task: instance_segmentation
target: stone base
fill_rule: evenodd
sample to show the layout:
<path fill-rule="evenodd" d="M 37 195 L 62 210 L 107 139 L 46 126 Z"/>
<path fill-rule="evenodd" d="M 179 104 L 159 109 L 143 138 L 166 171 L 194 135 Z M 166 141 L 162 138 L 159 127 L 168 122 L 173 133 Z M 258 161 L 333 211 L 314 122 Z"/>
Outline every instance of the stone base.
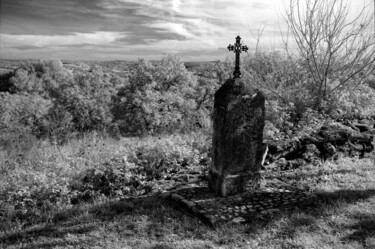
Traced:
<path fill-rule="evenodd" d="M 216 174 L 210 171 L 208 178 L 208 186 L 211 192 L 212 192 L 219 196 L 224 197 L 257 190 L 260 186 L 260 173 L 248 173 L 233 175 L 229 175 L 225 177 Z"/>
<path fill-rule="evenodd" d="M 182 188 L 171 193 L 164 198 L 170 199 L 177 204 L 176 206 L 190 211 L 209 225 L 215 226 L 227 223 L 240 223 L 253 221 L 255 217 L 275 213 L 299 206 L 310 206 L 315 203 L 317 197 L 313 194 L 305 192 L 283 183 L 275 182 L 271 182 L 261 186 L 258 190 L 251 192 L 245 192 L 241 194 L 225 197 L 227 198 L 219 197 L 211 192 L 205 187 L 192 187 Z"/>

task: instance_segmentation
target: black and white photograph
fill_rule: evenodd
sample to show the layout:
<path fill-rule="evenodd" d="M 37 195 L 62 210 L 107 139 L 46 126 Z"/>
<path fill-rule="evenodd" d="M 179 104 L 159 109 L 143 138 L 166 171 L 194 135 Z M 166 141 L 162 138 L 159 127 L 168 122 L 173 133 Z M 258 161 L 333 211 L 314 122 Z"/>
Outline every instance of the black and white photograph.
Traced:
<path fill-rule="evenodd" d="M 375 0 L 0 0 L 0 249 L 32 248 L 127 249 L 258 249 L 322 249 L 375 249 Z"/>

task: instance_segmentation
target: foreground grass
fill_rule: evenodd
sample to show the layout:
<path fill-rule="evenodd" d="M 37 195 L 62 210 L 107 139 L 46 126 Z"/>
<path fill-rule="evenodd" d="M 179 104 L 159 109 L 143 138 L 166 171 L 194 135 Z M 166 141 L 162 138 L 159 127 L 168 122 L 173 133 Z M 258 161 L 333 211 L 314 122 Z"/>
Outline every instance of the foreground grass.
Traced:
<path fill-rule="evenodd" d="M 105 197 L 99 197 L 93 201 L 76 205 L 58 204 L 40 207 L 44 211 L 35 219 L 19 219 L 9 211 L 3 215 L 0 227 L 0 248 L 375 248 L 375 164 L 373 159 L 357 159 L 343 158 L 335 162 L 326 162 L 319 166 L 308 166 L 293 171 L 275 172 L 265 172 L 265 181 L 269 177 L 275 177 L 318 194 L 318 201 L 311 206 L 255 217 L 251 223 L 239 225 L 229 225 L 213 228 L 201 223 L 199 219 L 174 207 L 169 203 L 155 198 L 145 198 L 133 202 L 112 200 Z M 68 185 L 80 176 L 87 169 L 108 163 L 108 158 L 124 155 L 131 156 L 134 150 L 150 146 L 173 150 L 173 145 L 185 158 L 193 157 L 194 153 L 188 150 L 203 150 L 204 136 L 172 136 L 160 138 L 128 139 L 117 141 L 93 136 L 59 147 L 48 145 L 41 145 L 29 151 L 25 162 L 3 157 L 2 171 L 1 182 L 2 200 L 6 200 L 6 192 L 21 188 L 28 189 Z M 143 150 L 150 153 L 156 150 Z"/>

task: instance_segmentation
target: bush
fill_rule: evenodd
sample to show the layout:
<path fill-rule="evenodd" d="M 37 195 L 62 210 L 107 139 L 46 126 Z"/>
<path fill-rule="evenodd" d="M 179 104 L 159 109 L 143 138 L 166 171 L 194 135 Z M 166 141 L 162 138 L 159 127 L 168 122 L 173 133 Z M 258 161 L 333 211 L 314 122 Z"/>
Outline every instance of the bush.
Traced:
<path fill-rule="evenodd" d="M 139 60 L 135 74 L 129 79 L 129 85 L 123 88 L 119 91 L 114 105 L 113 112 L 122 132 L 125 134 L 139 135 L 146 134 L 152 134 L 169 133 L 177 131 L 187 131 L 194 130 L 202 120 L 200 115 L 207 115 L 203 112 L 199 112 L 196 101 L 197 81 L 196 77 L 186 69 L 183 63 L 176 57 L 169 55 L 162 59 L 160 63 L 154 65 L 144 60 Z"/>
<path fill-rule="evenodd" d="M 64 68 L 62 62 L 58 59 L 44 60 L 34 63 L 27 63 L 23 65 L 13 73 L 13 77 L 8 80 L 11 87 L 11 94 L 7 93 L 1 93 L 0 106 L 0 129 L 5 132 L 15 134 L 2 139 L 8 140 L 11 137 L 16 137 L 18 133 L 29 136 L 35 136 L 38 138 L 51 138 L 60 132 L 60 138 L 64 128 L 65 135 L 71 131 L 68 127 L 71 119 L 63 113 L 56 113 L 61 110 L 56 107 L 55 101 L 58 96 L 60 86 L 73 81 L 73 76 L 72 72 Z M 58 116 L 64 116 L 59 119 Z M 9 144 L 9 141 L 5 143 Z"/>
<path fill-rule="evenodd" d="M 365 83 L 366 84 L 370 87 L 375 90 L 375 74 L 371 74 L 373 75 L 370 75 L 366 78 Z"/>
<path fill-rule="evenodd" d="M 227 59 L 223 62 L 208 63 L 195 67 L 193 72 L 188 71 L 178 57 L 167 55 L 159 63 L 150 63 L 141 59 L 129 79 L 106 73 L 98 66 L 89 66 L 83 63 L 77 64 L 73 70 L 67 69 L 59 59 L 44 60 L 34 63 L 27 63 L 4 78 L 8 82 L 4 86 L 5 92 L 0 93 L 0 130 L 4 133 L 9 131 L 14 133 L 27 134 L 39 138 L 48 138 L 62 144 L 73 136 L 91 131 L 108 132 L 112 135 L 141 135 L 196 131 L 200 129 L 209 131 L 211 127 L 211 115 L 213 108 L 214 93 L 232 75 L 234 61 Z M 367 78 L 364 84 L 356 86 L 355 81 L 347 87 L 326 97 L 324 102 L 317 106 L 316 101 L 318 92 L 311 83 L 311 76 L 302 60 L 282 56 L 278 53 L 256 53 L 244 58 L 241 70 L 245 81 L 264 92 L 266 96 L 266 118 L 279 130 L 285 121 L 297 123 L 309 109 L 323 113 L 333 114 L 337 110 L 348 115 L 374 115 L 373 75 Z M 339 82 L 327 82 L 328 89 L 335 88 Z M 3 139 L 8 140 L 11 136 Z"/>
<path fill-rule="evenodd" d="M 211 114 L 213 110 L 214 100 L 214 94 L 225 81 L 231 77 L 231 68 L 233 68 L 233 62 L 227 58 L 224 62 L 219 61 L 214 63 L 210 63 L 204 64 L 198 67 L 194 72 L 198 77 L 198 83 L 195 90 L 195 101 L 197 104 L 197 111 L 202 113 L 199 116 L 201 120 L 199 122 L 203 128 L 207 128 L 211 127 Z"/>
<path fill-rule="evenodd" d="M 275 52 L 276 53 L 257 53 L 250 55 L 244 59 L 243 74 L 243 78 L 255 87 L 262 91 L 266 95 L 267 103 L 267 119 L 273 122 L 282 122 L 287 119 L 298 120 L 307 109 L 313 107 L 314 93 L 314 89 L 311 88 L 309 75 L 303 64 L 299 60 L 288 57 L 286 58 Z"/>
<path fill-rule="evenodd" d="M 180 140 L 182 138 L 173 136 L 166 139 L 151 142 L 151 144 L 145 144 L 136 148 L 136 150 L 128 156 L 128 161 L 137 165 L 136 169 L 137 173 L 145 174 L 148 179 L 160 179 L 163 174 L 175 171 L 176 173 L 181 167 L 185 167 L 189 165 L 198 165 L 200 157 L 200 152 L 190 144 L 188 142 Z"/>
<path fill-rule="evenodd" d="M 17 162 L 17 163 L 21 163 L 27 159 L 30 152 L 37 143 L 37 138 L 27 129 L 23 127 L 14 127 L 1 130 L 0 141 L 0 152 L 2 148 L 6 153 L 8 158 Z"/>
<path fill-rule="evenodd" d="M 43 135 L 41 132 L 40 127 L 42 121 L 47 114 L 52 105 L 51 101 L 38 96 L 25 94 L 20 95 L 16 94 L 10 94 L 6 92 L 4 93 L 0 93 L 0 147 L 4 147 L 8 153 L 8 155 L 21 156 L 25 156 L 32 147 L 35 140 Z"/>
<path fill-rule="evenodd" d="M 311 109 L 320 113 L 334 115 L 337 110 L 349 116 L 367 115 L 373 115 L 374 111 L 374 90 L 371 88 L 372 84 L 372 76 L 368 77 L 362 85 L 355 82 L 360 82 L 364 80 L 360 78 L 353 79 L 350 84 L 340 88 L 340 91 L 331 91 L 341 82 L 337 81 L 328 81 L 327 86 L 328 91 L 333 93 L 326 96 L 324 101 L 316 101 L 321 98 L 321 92 L 312 82 L 312 77 L 305 63 L 297 58 L 283 57 L 278 53 L 256 53 L 245 58 L 242 72 L 244 80 L 248 82 L 265 93 L 267 101 L 267 118 L 277 126 L 282 122 L 287 121 L 298 122 L 304 115 L 307 111 Z"/>
<path fill-rule="evenodd" d="M 375 90 L 366 84 L 361 84 L 357 86 L 351 84 L 343 90 L 334 94 L 331 98 L 329 109 L 330 113 L 335 114 L 341 114 L 340 116 L 352 117 L 371 116 L 375 116 Z"/>
<path fill-rule="evenodd" d="M 39 127 L 40 132 L 38 133 L 43 134 L 42 139 L 48 139 L 51 141 L 55 142 L 60 145 L 66 143 L 69 139 L 74 137 L 74 129 L 73 116 L 64 108 L 56 104 L 53 108 L 50 108 L 48 112 L 39 123 L 38 129 Z"/>
<path fill-rule="evenodd" d="M 8 73 L 2 74 L 0 76 L 0 92 L 10 92 L 14 91 L 14 86 L 10 81 L 11 78 L 14 77 L 14 72 L 12 71 L 10 72 L 6 72 Z"/>
<path fill-rule="evenodd" d="M 13 95 L 8 94 L 0 100 L 0 107 L 3 127 L 19 127 L 27 129 L 36 136 L 55 140 L 59 143 L 66 142 L 73 132 L 79 133 L 89 131 L 105 131 L 109 130 L 115 133 L 116 127 L 112 123 L 112 97 L 116 92 L 116 88 L 115 84 L 124 84 L 123 80 L 118 77 L 112 77 L 111 75 L 104 73 L 100 67 L 94 66 L 88 70 L 83 70 L 84 65 L 79 68 L 74 72 L 65 68 L 60 60 L 56 59 L 50 60 L 42 60 L 36 63 L 27 63 L 14 72 L 14 76 L 9 79 L 12 89 Z"/>
<path fill-rule="evenodd" d="M 62 62 L 58 59 L 50 59 L 48 60 L 42 60 L 38 62 L 34 63 L 27 62 L 14 72 L 14 76 L 10 79 L 10 83 L 14 86 L 15 92 L 20 93 L 26 93 L 41 96 L 45 98 L 51 98 L 55 97 L 58 87 L 66 83 L 73 81 L 73 73 L 69 70 L 64 67 Z"/>
<path fill-rule="evenodd" d="M 67 82 L 59 87 L 59 92 L 57 97 L 55 100 L 55 108 L 65 110 L 71 117 L 74 129 L 80 132 L 92 131 L 93 130 L 102 131 L 109 127 L 112 121 L 111 106 L 112 94 L 113 96 L 115 91 L 110 80 L 110 76 L 104 73 L 103 72 L 100 67 L 95 67 L 89 72 L 76 72 L 74 75 L 74 81 Z"/>

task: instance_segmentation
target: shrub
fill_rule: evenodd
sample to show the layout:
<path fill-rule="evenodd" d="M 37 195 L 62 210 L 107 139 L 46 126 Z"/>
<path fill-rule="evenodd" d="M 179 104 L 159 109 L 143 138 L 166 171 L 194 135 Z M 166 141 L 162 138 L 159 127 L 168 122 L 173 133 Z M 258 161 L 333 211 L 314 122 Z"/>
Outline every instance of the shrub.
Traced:
<path fill-rule="evenodd" d="M 297 58 L 283 57 L 278 53 L 256 53 L 245 58 L 243 68 L 243 78 L 265 93 L 267 101 L 267 118 L 277 126 L 286 120 L 294 122 L 298 122 L 309 109 L 323 113 L 333 115 L 337 110 L 348 115 L 373 115 L 374 111 L 373 89 L 371 88 L 372 76 L 368 77 L 363 84 L 356 84 L 364 80 L 359 76 L 355 77 L 350 83 L 338 90 L 332 91 L 341 83 L 338 81 L 327 81 L 326 87 L 331 94 L 327 94 L 323 101 L 316 101 L 321 98 L 321 93 L 312 82 L 312 77 L 305 63 Z"/>
<path fill-rule="evenodd" d="M 370 87 L 375 90 L 375 74 L 371 74 L 373 75 L 370 75 L 366 78 L 365 83 Z"/>
<path fill-rule="evenodd" d="M 309 75 L 303 64 L 298 60 L 289 57 L 285 58 L 278 53 L 256 53 L 251 55 L 250 55 L 244 59 L 243 74 L 243 78 L 255 87 L 265 93 L 268 102 L 267 109 L 267 119 L 273 122 L 278 122 L 286 118 L 299 119 L 305 111 L 313 106 L 314 93 L 314 89 L 311 88 Z"/>
<path fill-rule="evenodd" d="M 200 120 L 199 123 L 203 128 L 207 128 L 211 127 L 211 114 L 213 110 L 214 98 L 214 94 L 225 81 L 231 77 L 231 70 L 233 67 L 233 61 L 227 58 L 224 62 L 220 61 L 214 63 L 210 63 L 204 64 L 198 67 L 195 71 L 195 73 L 198 77 L 198 83 L 195 89 L 195 101 L 197 104 L 197 112 L 202 112 L 199 116 Z"/>
<path fill-rule="evenodd" d="M 38 133 L 43 134 L 42 139 L 48 139 L 51 141 L 55 142 L 60 145 L 65 143 L 74 136 L 74 129 L 73 118 L 71 114 L 64 108 L 56 104 L 53 108 L 50 108 L 48 112 L 39 123 L 38 129 L 39 127 L 40 132 Z"/>
<path fill-rule="evenodd" d="M 366 84 L 361 84 L 357 86 L 351 85 L 341 91 L 334 94 L 331 98 L 330 106 L 329 111 L 332 113 L 337 113 L 338 110 L 343 116 L 351 117 L 370 116 L 375 116 L 375 90 Z"/>
<path fill-rule="evenodd" d="M 20 163 L 27 159 L 30 152 L 37 143 L 37 138 L 27 129 L 23 127 L 18 126 L 1 130 L 0 141 L 0 152 L 2 148 L 6 153 L 8 158 L 17 162 Z"/>
<path fill-rule="evenodd" d="M 34 63 L 27 62 L 14 72 L 14 76 L 10 79 L 10 83 L 15 87 L 15 92 L 20 93 L 25 93 L 42 96 L 42 97 L 49 98 L 55 97 L 58 87 L 68 82 L 73 82 L 73 73 L 69 70 L 65 68 L 62 63 L 60 59 L 50 59 L 48 60 L 42 60 L 38 62 Z"/>
<path fill-rule="evenodd" d="M 110 110 L 111 98 L 115 91 L 110 80 L 110 76 L 102 71 L 100 67 L 95 67 L 89 72 L 76 72 L 74 75 L 74 81 L 69 81 L 59 87 L 59 94 L 55 101 L 55 108 L 64 110 L 71 116 L 74 129 L 80 132 L 96 130 L 101 131 L 106 129 L 110 124 L 112 120 L 112 116 Z"/>
<path fill-rule="evenodd" d="M 7 140 L 11 137 L 16 137 L 18 133 L 29 136 L 35 136 L 39 138 L 54 137 L 60 133 L 60 138 L 63 130 L 65 134 L 69 133 L 71 129 L 68 128 L 71 119 L 63 112 L 56 114 L 62 109 L 56 108 L 55 103 L 59 87 L 73 80 L 73 76 L 72 72 L 64 68 L 62 62 L 58 59 L 44 60 L 34 63 L 26 63 L 14 72 L 14 76 L 9 79 L 11 86 L 11 94 L 7 93 L 3 93 L 0 100 L 0 129 L 15 134 L 3 139 Z"/>
<path fill-rule="evenodd" d="M 11 98 L 9 94 L 5 100 L 2 101 L 8 104 L 0 104 L 6 112 L 3 116 L 16 122 L 21 126 L 26 128 L 39 137 L 49 138 L 55 140 L 59 143 L 66 141 L 71 133 L 75 131 L 80 132 L 90 131 L 94 130 L 103 131 L 110 129 L 115 131 L 115 127 L 111 124 L 112 120 L 111 108 L 112 98 L 116 91 L 114 84 L 123 83 L 120 78 L 114 78 L 103 72 L 101 68 L 97 66 L 92 67 L 89 71 L 79 69 L 74 72 L 65 68 L 60 60 L 56 59 L 51 60 L 42 60 L 36 63 L 27 63 L 15 71 L 14 76 L 10 78 L 15 94 Z M 34 109 L 37 114 L 32 114 Z"/>
<path fill-rule="evenodd" d="M 4 93 L 0 93 L 0 146 L 4 147 L 8 153 L 8 155 L 20 156 L 20 155 L 24 156 L 32 148 L 33 142 L 36 138 L 42 136 L 40 129 L 40 122 L 48 112 L 52 104 L 50 100 L 47 100 L 37 95 L 19 94 L 10 94 L 6 92 Z"/>
<path fill-rule="evenodd" d="M 14 71 L 11 71 L 0 75 L 0 92 L 12 92 L 14 90 L 14 86 L 10 81 L 11 78 L 14 77 Z"/>
<path fill-rule="evenodd" d="M 22 94 L 18 94 L 0 93 L 0 128 L 12 127 L 17 126 L 23 126 L 28 127 L 33 130 L 38 122 L 48 111 L 52 104 L 50 100 L 47 100 L 37 95 Z"/>
<path fill-rule="evenodd" d="M 195 97 L 197 84 L 197 80 L 195 76 L 187 70 L 182 62 L 175 56 L 168 55 L 162 59 L 160 63 L 154 65 L 144 60 L 139 60 L 135 74 L 129 79 L 129 85 L 121 89 L 118 93 L 113 110 L 116 120 L 124 134 L 132 134 L 134 135 L 168 133 L 176 131 L 187 131 L 195 128 L 200 120 L 200 116 L 205 114 L 197 111 L 197 105 Z"/>

